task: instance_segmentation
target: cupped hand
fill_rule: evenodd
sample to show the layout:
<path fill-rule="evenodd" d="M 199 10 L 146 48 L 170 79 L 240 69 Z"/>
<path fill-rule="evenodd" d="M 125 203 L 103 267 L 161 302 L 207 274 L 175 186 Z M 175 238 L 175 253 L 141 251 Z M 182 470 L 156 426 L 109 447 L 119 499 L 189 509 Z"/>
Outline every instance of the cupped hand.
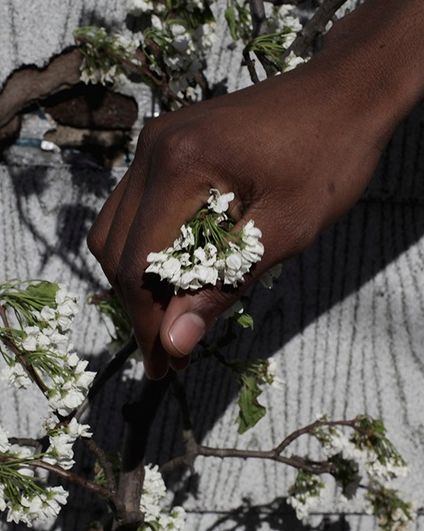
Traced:
<path fill-rule="evenodd" d="M 161 116 L 149 122 L 141 132 L 134 161 L 122 180 L 106 202 L 89 234 L 88 244 L 123 303 L 133 323 L 135 335 L 143 353 L 146 372 L 151 378 L 161 378 L 171 364 L 175 368 L 184 367 L 192 349 L 221 313 L 234 303 L 244 290 L 270 267 L 307 247 L 321 230 L 349 209 L 364 190 L 375 167 L 390 128 L 384 118 L 369 107 L 370 95 L 364 93 L 363 100 L 347 75 L 343 76 L 334 61 L 323 54 L 296 70 L 240 91 Z M 222 193 L 233 191 L 236 199 L 231 203 L 231 216 L 241 225 L 252 219 L 262 232 L 265 251 L 262 259 L 240 288 L 225 291 L 215 287 L 173 296 L 173 290 L 145 274 L 147 254 L 167 248 L 178 235 L 180 226 L 189 220 L 207 200 L 210 188 L 216 188 Z"/>

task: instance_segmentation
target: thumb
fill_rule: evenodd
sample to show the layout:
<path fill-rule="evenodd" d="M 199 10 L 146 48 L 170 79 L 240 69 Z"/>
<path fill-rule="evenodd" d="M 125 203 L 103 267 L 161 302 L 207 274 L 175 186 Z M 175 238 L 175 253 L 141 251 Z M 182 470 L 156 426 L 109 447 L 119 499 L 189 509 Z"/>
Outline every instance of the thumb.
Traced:
<path fill-rule="evenodd" d="M 199 292 L 185 293 L 181 295 L 174 296 L 169 303 L 161 324 L 160 335 L 161 342 L 166 351 L 173 356 L 180 357 L 189 355 L 193 349 L 207 331 L 215 322 L 221 314 L 231 307 L 252 284 L 269 268 L 274 264 L 271 254 L 267 249 L 263 233 L 262 240 L 265 250 L 261 261 L 254 265 L 252 271 L 245 275 L 244 282 L 236 288 L 229 289 L 225 286 L 221 289 L 217 287 L 203 289 Z M 241 221 L 241 225 L 246 224 Z"/>

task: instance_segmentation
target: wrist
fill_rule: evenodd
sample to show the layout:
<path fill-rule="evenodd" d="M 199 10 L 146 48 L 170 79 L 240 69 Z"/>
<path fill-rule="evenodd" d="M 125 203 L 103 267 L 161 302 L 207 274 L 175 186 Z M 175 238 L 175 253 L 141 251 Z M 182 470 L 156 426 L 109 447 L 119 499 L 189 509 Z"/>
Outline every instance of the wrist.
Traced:
<path fill-rule="evenodd" d="M 335 24 L 329 33 L 322 51 L 315 57 L 316 66 L 327 71 L 334 89 L 349 97 L 349 105 L 353 116 L 366 114 L 383 137 L 389 134 L 398 122 L 424 95 L 424 42 L 422 38 L 424 27 L 424 0 L 375 0 L 369 0 L 365 4 Z"/>

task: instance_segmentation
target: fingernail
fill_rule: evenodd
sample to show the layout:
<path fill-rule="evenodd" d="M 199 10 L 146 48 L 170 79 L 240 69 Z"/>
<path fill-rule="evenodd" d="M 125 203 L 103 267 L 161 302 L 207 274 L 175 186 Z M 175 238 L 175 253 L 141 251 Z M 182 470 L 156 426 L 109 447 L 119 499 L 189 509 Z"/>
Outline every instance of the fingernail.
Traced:
<path fill-rule="evenodd" d="M 192 313 L 185 313 L 176 319 L 169 332 L 169 337 L 175 349 L 182 355 L 188 355 L 204 334 L 206 330 L 206 326 L 204 321 L 199 315 Z"/>

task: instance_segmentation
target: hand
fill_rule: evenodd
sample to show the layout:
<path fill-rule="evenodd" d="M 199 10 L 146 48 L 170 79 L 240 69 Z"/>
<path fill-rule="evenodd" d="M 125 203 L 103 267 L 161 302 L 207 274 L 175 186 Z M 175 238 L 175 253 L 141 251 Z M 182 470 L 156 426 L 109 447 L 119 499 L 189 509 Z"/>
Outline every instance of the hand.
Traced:
<path fill-rule="evenodd" d="M 369 94 L 365 95 L 360 113 L 361 95 L 353 91 L 348 78 L 342 83 L 338 66 L 323 53 L 309 63 L 289 73 L 240 91 L 167 114 L 149 122 L 141 133 L 134 162 L 104 206 L 89 234 L 88 244 L 129 313 L 137 340 L 143 351 L 146 373 L 153 378 L 160 378 L 166 373 L 170 361 L 174 369 L 187 365 L 187 356 L 205 332 L 226 309 L 268 268 L 307 247 L 321 230 L 349 209 L 361 194 L 370 179 L 392 126 L 384 113 L 373 112 L 368 108 Z M 251 218 L 262 231 L 265 252 L 262 260 L 240 289 L 225 292 L 216 288 L 176 296 L 160 282 L 152 284 L 143 273 L 147 266 L 146 258 L 149 252 L 163 250 L 178 236 L 180 226 L 189 220 L 206 201 L 210 188 L 235 193 L 236 199 L 231 205 L 231 214 L 241 226 Z"/>

